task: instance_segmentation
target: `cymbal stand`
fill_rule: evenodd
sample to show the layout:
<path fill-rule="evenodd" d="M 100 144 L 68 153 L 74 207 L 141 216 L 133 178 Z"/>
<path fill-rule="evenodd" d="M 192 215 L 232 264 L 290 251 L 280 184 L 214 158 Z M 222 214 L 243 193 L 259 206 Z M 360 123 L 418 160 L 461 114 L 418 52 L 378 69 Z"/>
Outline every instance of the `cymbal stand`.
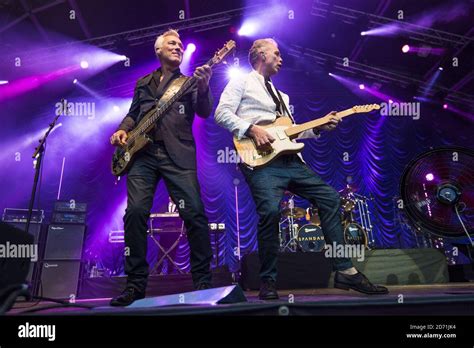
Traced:
<path fill-rule="evenodd" d="M 294 213 L 294 201 L 293 199 L 294 195 L 293 195 L 289 198 L 288 202 L 288 206 L 290 210 L 290 213 L 287 218 L 288 224 L 289 236 L 290 238 L 288 242 L 283 246 L 282 251 L 284 251 L 287 249 L 292 252 L 296 252 L 297 248 L 297 236 L 298 224 L 295 223 L 294 218 L 295 214 Z"/>

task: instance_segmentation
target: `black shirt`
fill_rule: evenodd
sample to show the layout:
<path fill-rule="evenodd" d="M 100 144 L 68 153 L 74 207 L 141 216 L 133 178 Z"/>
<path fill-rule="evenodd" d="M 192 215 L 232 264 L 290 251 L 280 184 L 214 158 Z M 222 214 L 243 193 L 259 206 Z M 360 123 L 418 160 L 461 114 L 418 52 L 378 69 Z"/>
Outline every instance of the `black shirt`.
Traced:
<path fill-rule="evenodd" d="M 138 80 L 135 89 L 133 100 L 128 113 L 121 123 L 118 129 L 128 131 L 133 130 L 140 121 L 146 111 L 157 103 L 173 80 L 183 75 L 178 67 L 174 72 L 165 75 L 160 82 L 162 74 L 161 67 L 152 73 Z M 176 101 L 164 116 L 175 118 L 184 116 L 193 117 L 195 112 L 199 117 L 207 117 L 211 114 L 213 101 L 209 88 L 203 95 L 199 95 L 196 86 L 194 89 L 184 95 L 180 100 Z M 163 131 L 162 121 L 159 121 L 153 134 L 154 141 L 163 141 Z"/>

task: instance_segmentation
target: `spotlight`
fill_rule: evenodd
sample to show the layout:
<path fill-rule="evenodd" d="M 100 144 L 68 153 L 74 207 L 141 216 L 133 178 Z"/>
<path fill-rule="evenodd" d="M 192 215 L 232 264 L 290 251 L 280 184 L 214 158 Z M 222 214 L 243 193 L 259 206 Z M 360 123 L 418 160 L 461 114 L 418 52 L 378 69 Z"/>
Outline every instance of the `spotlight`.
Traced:
<path fill-rule="evenodd" d="M 427 173 L 425 177 L 427 181 L 432 181 L 434 179 L 434 175 L 431 173 Z"/>
<path fill-rule="evenodd" d="M 243 70 L 237 67 L 230 67 L 227 72 L 229 78 L 232 79 L 237 78 L 243 75 L 244 74 Z"/>
<path fill-rule="evenodd" d="M 367 33 L 364 31 L 360 32 L 361 37 L 362 36 L 365 36 Z"/>
<path fill-rule="evenodd" d="M 73 84 L 77 84 L 78 80 L 76 79 L 74 79 L 73 82 Z"/>
<path fill-rule="evenodd" d="M 359 88 L 360 90 L 364 90 L 365 89 L 365 85 L 363 84 L 359 84 Z"/>
<path fill-rule="evenodd" d="M 391 99 L 388 100 L 389 103 L 393 103 L 393 100 Z"/>
<path fill-rule="evenodd" d="M 80 62 L 80 65 L 82 69 L 87 69 L 89 67 L 89 63 L 86 61 L 84 60 Z"/>
<path fill-rule="evenodd" d="M 446 104 L 443 104 L 443 109 L 448 109 L 448 104 L 444 103 Z"/>
<path fill-rule="evenodd" d="M 120 109 L 116 104 L 115 106 L 114 104 L 113 109 L 115 112 L 119 112 L 120 110 Z"/>
<path fill-rule="evenodd" d="M 410 46 L 406 44 L 402 47 L 402 52 L 405 53 L 409 52 L 410 48 Z"/>
<path fill-rule="evenodd" d="M 189 43 L 186 48 L 186 51 L 190 53 L 192 53 L 196 51 L 196 45 L 193 43 Z"/>
<path fill-rule="evenodd" d="M 8 84 L 9 81 L 5 80 L 0 80 L 0 85 L 4 84 Z"/>
<path fill-rule="evenodd" d="M 240 36 L 249 36 L 254 34 L 257 30 L 257 24 L 253 22 L 247 22 L 242 25 L 242 27 L 238 30 L 237 34 Z"/>
<path fill-rule="evenodd" d="M 333 75 L 330 71 L 328 74 L 329 76 L 333 76 Z"/>
<path fill-rule="evenodd" d="M 123 55 L 121 55 L 120 57 L 119 55 L 119 60 L 122 61 L 126 61 L 127 60 L 127 56 Z"/>
<path fill-rule="evenodd" d="M 439 67 L 438 70 L 443 71 L 444 70 L 443 67 Z"/>

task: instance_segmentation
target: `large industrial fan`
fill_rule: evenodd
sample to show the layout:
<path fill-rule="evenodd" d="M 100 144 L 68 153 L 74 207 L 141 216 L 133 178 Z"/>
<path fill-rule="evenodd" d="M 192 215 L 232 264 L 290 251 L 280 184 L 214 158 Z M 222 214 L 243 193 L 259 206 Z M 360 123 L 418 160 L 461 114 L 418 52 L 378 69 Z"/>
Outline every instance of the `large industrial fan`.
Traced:
<path fill-rule="evenodd" d="M 444 147 L 431 150 L 422 154 L 409 163 L 402 176 L 400 188 L 404 211 L 411 222 L 417 230 L 423 233 L 429 233 L 442 238 L 467 238 L 472 245 L 474 237 L 474 150 L 460 147 Z"/>

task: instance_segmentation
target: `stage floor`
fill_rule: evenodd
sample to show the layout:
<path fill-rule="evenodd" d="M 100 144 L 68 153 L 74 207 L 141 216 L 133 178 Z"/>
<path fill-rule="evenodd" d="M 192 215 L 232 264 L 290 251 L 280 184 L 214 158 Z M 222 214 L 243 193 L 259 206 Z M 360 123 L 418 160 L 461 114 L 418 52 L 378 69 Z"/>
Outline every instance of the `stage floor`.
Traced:
<path fill-rule="evenodd" d="M 7 315 L 148 315 L 300 315 L 437 315 L 474 315 L 474 283 L 449 283 L 443 284 L 394 286 L 389 286 L 390 294 L 371 296 L 352 291 L 347 291 L 331 288 L 317 289 L 279 290 L 280 300 L 274 301 L 259 301 L 257 291 L 250 291 L 244 292 L 248 302 L 230 304 L 208 305 L 180 305 L 160 307 L 136 308 L 108 307 L 109 298 L 93 299 L 81 299 L 76 301 L 76 305 L 84 306 L 84 308 L 72 307 L 65 307 L 52 302 L 17 302 Z"/>

